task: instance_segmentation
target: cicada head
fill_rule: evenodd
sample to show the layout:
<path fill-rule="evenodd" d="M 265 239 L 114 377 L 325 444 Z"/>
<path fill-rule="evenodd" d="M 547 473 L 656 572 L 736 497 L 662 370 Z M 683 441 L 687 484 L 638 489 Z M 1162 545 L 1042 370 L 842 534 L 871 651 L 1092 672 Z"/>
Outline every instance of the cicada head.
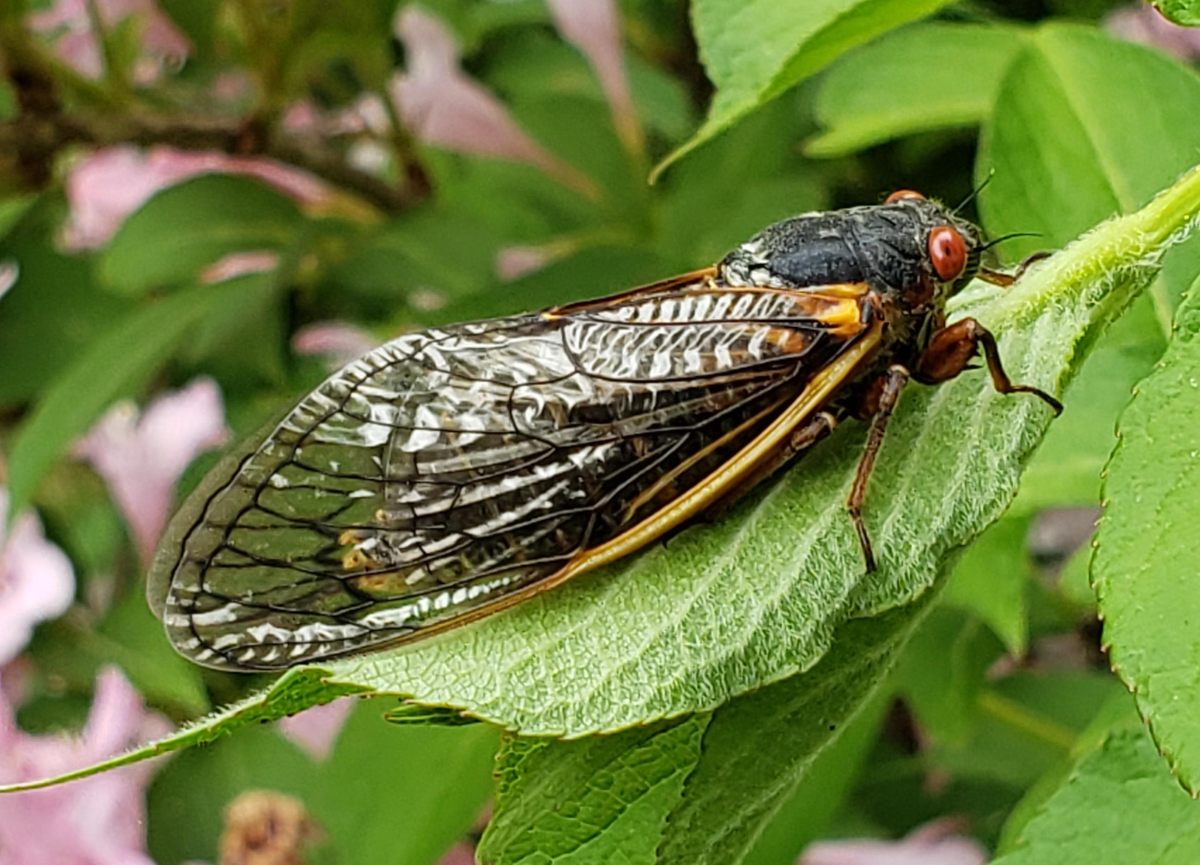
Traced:
<path fill-rule="evenodd" d="M 966 284 L 978 269 L 983 240 L 980 229 L 946 207 L 915 192 L 904 190 L 892 194 L 883 204 L 799 215 L 767 227 L 729 254 L 719 265 L 720 275 L 728 284 L 802 288 L 836 283 L 867 282 L 873 289 L 903 297 L 910 306 L 920 306 L 936 298 L 944 298 Z"/>

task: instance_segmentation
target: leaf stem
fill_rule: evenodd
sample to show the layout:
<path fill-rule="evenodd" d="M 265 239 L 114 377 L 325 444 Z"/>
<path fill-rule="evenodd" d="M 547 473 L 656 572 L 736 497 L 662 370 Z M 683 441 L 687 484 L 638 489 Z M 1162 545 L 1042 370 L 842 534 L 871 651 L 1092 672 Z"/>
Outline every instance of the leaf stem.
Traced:
<path fill-rule="evenodd" d="M 1030 711 L 1026 706 L 990 690 L 985 690 L 980 693 L 977 701 L 981 710 L 1011 727 L 1064 751 L 1070 751 L 1074 746 L 1077 736 L 1071 729 Z"/>
<path fill-rule="evenodd" d="M 1192 168 L 1138 211 L 1111 219 L 1094 228 L 1041 265 L 1034 268 L 1010 290 L 988 306 L 986 318 L 1001 329 L 1034 319 L 1052 305 L 1076 300 L 1086 293 L 1116 282 L 1128 284 L 1109 291 L 1103 301 L 1106 309 L 1113 314 L 1120 311 L 1149 281 L 1128 278 L 1156 270 L 1161 253 L 1188 234 L 1200 216 L 1200 165 Z"/>

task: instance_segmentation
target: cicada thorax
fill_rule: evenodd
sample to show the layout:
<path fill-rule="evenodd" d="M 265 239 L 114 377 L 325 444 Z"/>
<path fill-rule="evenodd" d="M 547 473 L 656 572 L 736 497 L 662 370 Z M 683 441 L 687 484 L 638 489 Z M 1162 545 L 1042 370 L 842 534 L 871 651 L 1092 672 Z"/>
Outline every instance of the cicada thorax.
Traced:
<path fill-rule="evenodd" d="M 831 285 L 860 285 L 862 320 L 880 319 L 886 325 L 873 361 L 862 368 L 856 378 L 868 378 L 891 362 L 914 363 L 933 334 L 944 325 L 946 299 L 970 280 L 978 266 L 981 238 L 979 229 L 936 202 L 907 190 L 892 194 L 884 204 L 802 214 L 771 225 L 731 252 L 717 267 L 722 279 L 734 285 L 770 286 L 801 291 L 827 291 Z"/>

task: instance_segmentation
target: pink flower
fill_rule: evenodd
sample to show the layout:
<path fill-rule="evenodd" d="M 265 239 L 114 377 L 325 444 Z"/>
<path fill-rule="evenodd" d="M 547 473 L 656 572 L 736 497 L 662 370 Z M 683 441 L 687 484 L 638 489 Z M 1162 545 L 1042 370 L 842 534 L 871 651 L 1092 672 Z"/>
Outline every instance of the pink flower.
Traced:
<path fill-rule="evenodd" d="M 216 383 L 206 378 L 197 380 L 182 390 L 158 397 L 140 414 L 132 402 L 118 403 L 76 444 L 76 454 L 90 462 L 104 480 L 131 530 L 143 565 L 148 565 L 171 509 L 175 484 L 186 467 L 198 454 L 223 444 L 229 436 L 224 421 L 222 400 Z"/>
<path fill-rule="evenodd" d="M 5 865 L 154 865 L 145 851 L 145 813 L 144 788 L 156 765 L 143 762 L 54 788 L 0 796 L 0 861 Z M 166 720 L 146 711 L 137 693 L 115 668 L 106 668 L 97 677 L 94 702 L 81 735 L 29 735 L 17 728 L 13 709 L 0 691 L 0 784 L 39 779 L 86 766 L 147 739 L 163 735 L 170 729 Z"/>
<path fill-rule="evenodd" d="M 539 270 L 546 266 L 551 259 L 551 255 L 543 247 L 526 245 L 505 247 L 497 251 L 494 267 L 497 275 L 504 281 L 510 281 Z"/>
<path fill-rule="evenodd" d="M 200 276 L 201 282 L 212 284 L 251 274 L 269 272 L 275 269 L 279 263 L 279 257 L 277 253 L 265 250 L 234 253 L 227 255 L 205 268 Z"/>
<path fill-rule="evenodd" d="M 541 269 L 558 260 L 575 253 L 582 246 L 578 237 L 562 237 L 540 245 L 517 245 L 501 248 L 496 254 L 494 264 L 495 272 L 502 280 L 511 281 Z"/>
<path fill-rule="evenodd" d="M 20 271 L 18 262 L 15 260 L 5 260 L 0 262 L 0 299 L 7 293 L 18 280 Z"/>
<path fill-rule="evenodd" d="M 433 146 L 462 153 L 504 159 L 533 165 L 561 183 L 589 197 L 596 197 L 599 193 L 588 178 L 541 146 L 523 131 L 498 99 L 460 69 L 458 46 L 450 31 L 433 16 L 414 4 L 403 8 L 395 22 L 396 37 L 404 44 L 408 60 L 407 72 L 393 79 L 391 92 L 400 116 L 416 136 Z"/>
<path fill-rule="evenodd" d="M 352 700 L 342 698 L 329 703 L 313 707 L 279 721 L 279 728 L 282 733 L 310 754 L 314 759 L 323 761 L 329 756 L 345 721 L 355 705 Z"/>
<path fill-rule="evenodd" d="M 944 819 L 931 822 L 916 829 L 903 839 L 896 841 L 868 839 L 853 839 L 817 842 L 809 845 L 797 865 L 984 865 L 988 860 L 988 854 L 978 842 L 971 838 L 957 833 L 961 830 L 961 822 L 955 819 Z"/>
<path fill-rule="evenodd" d="M 438 865 L 473 865 L 476 861 L 474 846 L 466 842 L 459 842 L 447 852 L 439 862 Z"/>
<path fill-rule="evenodd" d="M 99 18 L 109 32 L 132 15 L 140 19 L 142 54 L 135 65 L 134 78 L 140 84 L 150 83 L 157 78 L 166 59 L 179 60 L 187 56 L 190 46 L 187 40 L 161 11 L 152 0 L 95 0 Z M 48 8 L 30 15 L 28 19 L 31 29 L 50 37 L 60 58 L 84 76 L 98 80 L 104 73 L 103 53 L 88 12 L 88 0 L 56 0 Z"/>
<path fill-rule="evenodd" d="M 40 522 L 33 513 L 24 513 L 16 519 L 7 538 L 4 529 L 6 523 L 9 499 L 7 491 L 0 486 L 0 667 L 13 660 L 27 643 L 37 622 L 57 617 L 66 611 L 74 598 L 75 584 L 72 563 L 59 548 L 45 539 Z"/>
<path fill-rule="evenodd" d="M 1184 61 L 1200 58 L 1200 29 L 1177 25 L 1167 19 L 1153 7 L 1144 3 L 1137 3 L 1116 11 L 1105 19 L 1104 26 L 1110 33 L 1124 40 L 1155 47 Z"/>
<path fill-rule="evenodd" d="M 296 331 L 292 338 L 292 348 L 299 355 L 325 357 L 332 368 L 337 369 L 371 350 L 379 345 L 379 341 L 369 332 L 351 323 L 339 321 L 322 321 L 307 325 Z"/>
<path fill-rule="evenodd" d="M 627 149 L 636 153 L 643 149 L 643 138 L 626 75 L 622 55 L 619 11 L 615 0 L 547 0 L 556 27 L 564 38 L 576 46 L 585 56 L 593 68 L 609 103 L 615 127 Z"/>
<path fill-rule="evenodd" d="M 159 145 L 144 152 L 130 146 L 118 146 L 94 151 L 73 167 L 67 177 L 65 186 L 71 214 L 63 234 L 64 245 L 71 250 L 95 249 L 107 243 L 126 218 L 158 191 L 193 176 L 210 173 L 230 173 L 250 176 L 276 187 L 304 205 L 317 206 L 329 199 L 330 193 L 325 184 L 308 174 L 266 159 L 229 156 L 221 153 L 181 151 Z"/>

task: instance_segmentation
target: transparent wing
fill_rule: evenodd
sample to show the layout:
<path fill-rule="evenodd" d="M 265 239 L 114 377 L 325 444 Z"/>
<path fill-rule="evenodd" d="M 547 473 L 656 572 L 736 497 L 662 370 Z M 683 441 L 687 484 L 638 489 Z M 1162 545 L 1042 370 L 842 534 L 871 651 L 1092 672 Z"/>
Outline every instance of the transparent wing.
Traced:
<path fill-rule="evenodd" d="M 234 669 L 273 669 L 388 643 L 477 615 L 561 571 L 571 560 L 658 511 L 738 452 L 861 332 L 861 293 L 720 288 L 700 279 L 540 314 L 461 325 L 401 336 L 340 370 L 300 403 L 233 471 L 199 491 L 178 516 L 150 577 L 170 638 L 184 654 L 205 665 Z"/>

